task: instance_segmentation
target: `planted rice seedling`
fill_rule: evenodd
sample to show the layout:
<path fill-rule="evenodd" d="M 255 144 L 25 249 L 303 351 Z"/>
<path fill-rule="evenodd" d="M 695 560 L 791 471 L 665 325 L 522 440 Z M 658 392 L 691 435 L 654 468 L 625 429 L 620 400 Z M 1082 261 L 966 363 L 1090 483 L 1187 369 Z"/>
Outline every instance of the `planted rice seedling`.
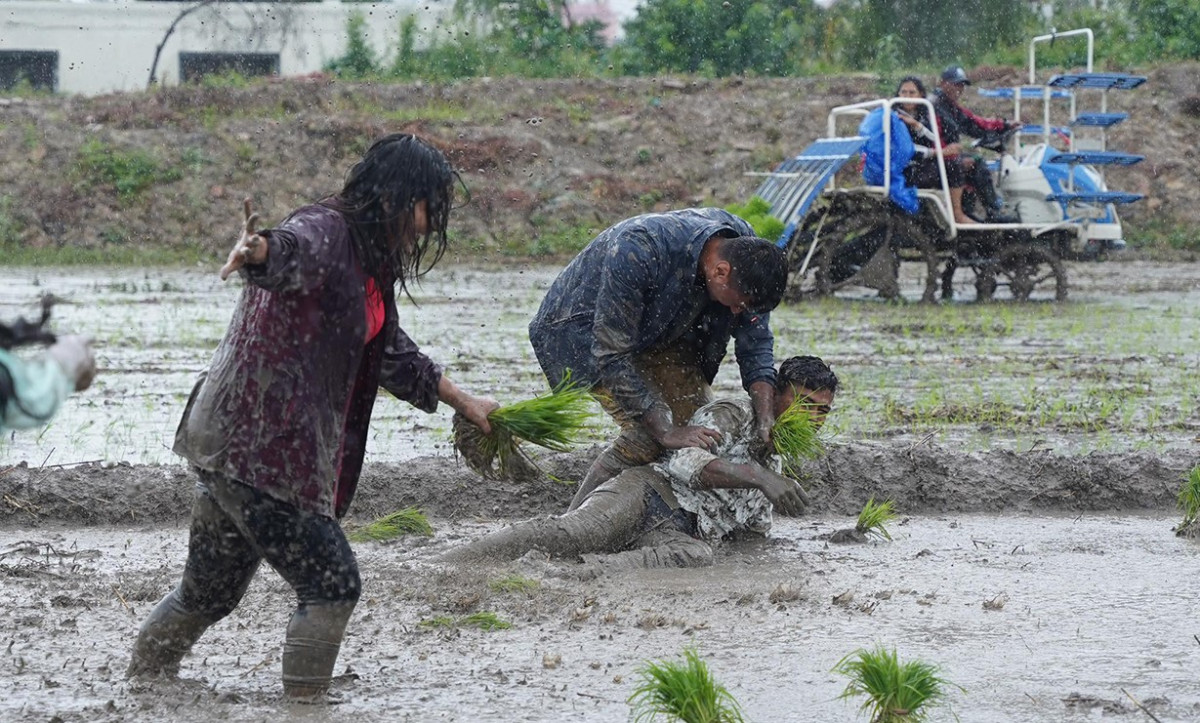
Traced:
<path fill-rule="evenodd" d="M 642 680 L 627 700 L 634 708 L 634 723 L 656 720 L 660 716 L 689 723 L 742 723 L 743 718 L 739 704 L 728 691 L 713 678 L 707 666 L 694 649 L 684 650 L 685 661 L 681 663 L 667 661 L 646 663 L 638 672 Z"/>
<path fill-rule="evenodd" d="M 508 576 L 488 581 L 488 588 L 494 592 L 503 593 L 523 593 L 528 594 L 537 590 L 540 586 L 539 581 L 518 575 L 510 575 Z"/>
<path fill-rule="evenodd" d="M 471 470 L 488 479 L 523 479 L 531 477 L 536 468 L 519 444 L 527 442 L 555 451 L 568 451 L 589 427 L 592 414 L 590 393 L 588 388 L 572 383 L 569 372 L 550 393 L 494 410 L 488 417 L 493 431 L 485 435 L 478 427 L 456 413 L 453 421 L 455 450 Z"/>
<path fill-rule="evenodd" d="M 859 709 L 870 714 L 871 723 L 917 723 L 928 720 L 932 708 L 945 700 L 947 685 L 953 685 L 940 676 L 938 666 L 917 660 L 900 663 L 895 649 L 889 650 L 879 647 L 871 651 L 860 649 L 842 659 L 834 666 L 833 671 L 850 678 L 850 683 L 839 697 L 846 698 L 861 696 L 867 697 Z"/>
<path fill-rule="evenodd" d="M 446 616 L 437 616 L 421 621 L 420 626 L 428 628 L 442 628 L 453 629 L 463 627 L 474 627 L 487 631 L 507 629 L 511 628 L 512 624 L 504 620 L 494 613 L 489 611 L 483 611 L 457 618 Z"/>
<path fill-rule="evenodd" d="M 385 515 L 354 531 L 347 536 L 352 542 L 381 541 L 390 540 L 404 535 L 411 534 L 429 536 L 433 534 L 433 530 L 426 516 L 421 511 L 414 507 L 409 507 L 398 511 Z"/>
<path fill-rule="evenodd" d="M 1197 524 L 1197 520 L 1200 515 L 1200 464 L 1191 470 L 1178 494 L 1177 505 L 1183 514 L 1183 519 L 1176 529 L 1177 534 L 1181 536 L 1197 536 L 1200 532 L 1200 528 Z"/>
<path fill-rule="evenodd" d="M 892 539 L 885 525 L 896 519 L 892 500 L 887 500 L 879 504 L 875 503 L 874 497 L 871 497 L 865 505 L 859 515 L 854 529 L 863 535 L 874 534 L 889 541 Z"/>
<path fill-rule="evenodd" d="M 775 421 L 771 434 L 776 453 L 781 457 L 785 472 L 789 475 L 795 477 L 799 474 L 801 464 L 806 460 L 814 459 L 824 452 L 824 444 L 818 435 L 819 427 L 814 423 L 809 407 L 811 406 L 805 399 L 797 399 Z"/>

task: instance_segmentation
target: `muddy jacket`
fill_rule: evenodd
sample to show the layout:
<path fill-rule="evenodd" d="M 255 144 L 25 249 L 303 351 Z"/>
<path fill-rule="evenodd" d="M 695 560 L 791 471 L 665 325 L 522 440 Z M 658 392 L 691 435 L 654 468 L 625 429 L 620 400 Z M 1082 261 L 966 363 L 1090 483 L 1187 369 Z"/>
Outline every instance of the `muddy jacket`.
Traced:
<path fill-rule="evenodd" d="M 960 141 L 963 135 L 978 139 L 989 132 L 1005 130 L 1008 122 L 1000 118 L 984 118 L 973 113 L 960 104 L 953 102 L 939 89 L 933 91 L 933 106 L 936 114 L 943 147 Z"/>
<path fill-rule="evenodd" d="M 655 469 L 669 480 L 674 494 L 681 507 L 697 516 L 697 529 L 704 540 L 717 541 L 740 530 L 748 530 L 765 535 L 771 528 L 773 504 L 759 489 L 704 489 L 700 475 L 709 463 L 717 459 L 737 464 L 760 464 L 780 474 L 782 465 L 779 456 L 771 455 L 765 460 L 756 458 L 752 452 L 758 437 L 753 409 L 748 398 L 714 401 L 700 408 L 692 417 L 689 424 L 710 428 L 722 433 L 715 452 L 695 447 L 671 451 L 663 461 L 655 465 Z"/>
<path fill-rule="evenodd" d="M 360 474 L 371 412 L 378 386 L 425 411 L 435 410 L 441 371 L 399 327 L 391 284 L 384 291 L 385 318 L 381 331 L 366 345 L 365 275 L 358 263 L 343 216 L 332 210 L 316 205 L 298 209 L 277 228 L 263 232 L 270 250 L 266 264 L 244 267 L 240 273 L 247 282 L 210 366 L 194 388 L 177 431 L 174 450 L 200 468 L 224 474 L 298 508 L 331 517 L 345 514 Z"/>
<path fill-rule="evenodd" d="M 714 235 L 754 236 L 753 229 L 743 220 L 718 208 L 702 208 L 636 216 L 603 231 L 563 270 L 552 285 L 529 327 L 530 339 L 547 379 L 555 385 L 569 369 L 577 382 L 602 385 L 629 416 L 639 418 L 657 402 L 633 366 L 634 355 L 662 345 L 680 342 L 697 349 L 702 370 L 711 384 L 732 338 L 744 388 L 759 380 L 774 383 L 773 340 L 766 314 L 733 314 L 728 308 L 711 301 L 699 272 L 700 255 L 706 241 Z"/>

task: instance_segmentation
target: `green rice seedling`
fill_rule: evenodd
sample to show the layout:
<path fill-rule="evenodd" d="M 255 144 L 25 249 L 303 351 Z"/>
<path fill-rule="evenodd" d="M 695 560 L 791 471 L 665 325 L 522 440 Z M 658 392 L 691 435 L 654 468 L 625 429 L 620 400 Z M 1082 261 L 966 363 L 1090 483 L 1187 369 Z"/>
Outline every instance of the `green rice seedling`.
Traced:
<path fill-rule="evenodd" d="M 776 419 L 771 434 L 776 453 L 781 457 L 785 471 L 789 476 L 798 477 L 802 463 L 806 460 L 815 459 L 823 453 L 824 445 L 818 434 L 819 428 L 814 422 L 809 408 L 811 404 L 805 399 L 797 399 Z"/>
<path fill-rule="evenodd" d="M 1196 524 L 1198 516 L 1200 516 L 1200 465 L 1191 470 L 1180 491 L 1177 498 L 1177 505 L 1183 514 L 1183 520 L 1176 529 L 1180 531 L 1186 530 Z"/>
<path fill-rule="evenodd" d="M 705 664 L 693 648 L 684 650 L 685 661 L 681 663 L 667 661 L 646 663 L 638 672 L 642 680 L 627 700 L 634 708 L 634 723 L 656 720 L 659 715 L 686 723 L 741 723 L 744 719 L 739 705 L 726 688 L 716 682 Z"/>
<path fill-rule="evenodd" d="M 356 530 L 348 535 L 348 539 L 354 542 L 381 541 L 391 540 L 404 535 L 411 534 L 429 536 L 433 534 L 433 530 L 426 516 L 421 511 L 414 507 L 410 507 L 387 514 Z"/>
<path fill-rule="evenodd" d="M 871 497 L 865 505 L 859 515 L 854 529 L 863 535 L 873 534 L 890 541 L 892 538 L 885 526 L 896 518 L 892 499 L 878 504 L 875 503 L 874 497 Z"/>
<path fill-rule="evenodd" d="M 478 427 L 456 413 L 453 424 L 455 449 L 470 469 L 488 479 L 528 479 L 536 468 L 520 446 L 520 442 L 527 442 L 555 451 L 568 451 L 589 427 L 592 418 L 591 399 L 589 388 L 573 383 L 569 371 L 550 393 L 494 410 L 487 416 L 493 431 L 485 435 Z"/>
<path fill-rule="evenodd" d="M 420 626 L 428 628 L 438 628 L 453 629 L 467 626 L 474 627 L 487 631 L 506 629 L 512 628 L 512 624 L 504 620 L 492 612 L 484 611 L 475 613 L 459 618 L 454 618 L 447 616 L 437 616 L 421 621 Z"/>
<path fill-rule="evenodd" d="M 890 651 L 880 647 L 870 651 L 861 648 L 842 659 L 834 666 L 833 671 L 851 678 L 850 682 L 839 697 L 846 698 L 861 696 L 867 697 L 859 709 L 870 714 L 871 723 L 920 723 L 929 719 L 932 708 L 945 699 L 947 685 L 953 685 L 940 676 L 937 666 L 917 660 L 901 663 L 894 648 Z"/>
<path fill-rule="evenodd" d="M 511 575 L 504 577 L 488 581 L 488 588 L 494 592 L 503 593 L 522 593 L 529 594 L 535 591 L 540 587 L 540 583 L 536 580 L 523 577 L 519 575 Z"/>

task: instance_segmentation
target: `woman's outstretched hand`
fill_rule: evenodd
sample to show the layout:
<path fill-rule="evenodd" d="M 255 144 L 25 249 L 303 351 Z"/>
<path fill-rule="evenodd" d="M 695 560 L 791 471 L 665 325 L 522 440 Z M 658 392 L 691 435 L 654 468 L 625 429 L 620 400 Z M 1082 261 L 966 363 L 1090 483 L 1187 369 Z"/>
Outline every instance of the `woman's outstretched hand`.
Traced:
<path fill-rule="evenodd" d="M 247 264 L 261 264 L 267 261 L 269 247 L 265 238 L 254 231 L 259 219 L 257 212 L 252 214 L 251 199 L 247 198 L 244 201 L 244 222 L 240 237 L 230 253 L 226 263 L 220 270 L 220 277 L 222 281 L 226 280 L 230 275 Z"/>

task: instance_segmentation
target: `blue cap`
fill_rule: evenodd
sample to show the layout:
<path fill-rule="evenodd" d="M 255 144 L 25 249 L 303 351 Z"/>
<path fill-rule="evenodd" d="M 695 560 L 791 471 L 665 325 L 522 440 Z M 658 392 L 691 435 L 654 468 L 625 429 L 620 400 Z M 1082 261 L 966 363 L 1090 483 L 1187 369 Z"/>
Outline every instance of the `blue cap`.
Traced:
<path fill-rule="evenodd" d="M 940 77 L 942 81 L 957 84 L 970 85 L 971 83 L 962 67 L 958 66 L 950 66 L 943 71 Z"/>

